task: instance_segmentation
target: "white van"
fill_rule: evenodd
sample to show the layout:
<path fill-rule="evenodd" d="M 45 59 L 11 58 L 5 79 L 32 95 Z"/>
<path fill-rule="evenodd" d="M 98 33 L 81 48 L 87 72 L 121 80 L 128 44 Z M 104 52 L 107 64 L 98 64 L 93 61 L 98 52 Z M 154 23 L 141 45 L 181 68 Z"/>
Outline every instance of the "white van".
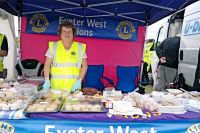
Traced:
<path fill-rule="evenodd" d="M 181 37 L 179 53 L 179 58 L 178 73 L 183 73 L 185 79 L 186 87 L 187 90 L 196 90 L 200 91 L 200 38 L 200 1 L 198 1 L 186 7 L 185 9 L 181 10 L 170 16 L 166 23 L 163 24 L 160 28 L 158 32 L 157 38 L 155 39 L 156 41 L 154 48 L 155 48 L 165 39 L 169 37 L 173 37 L 178 34 L 181 33 Z M 156 69 L 156 65 L 159 61 L 157 56 L 156 55 L 155 51 L 151 53 L 151 63 L 152 71 L 154 82 L 156 82 L 155 74 L 154 73 Z"/>

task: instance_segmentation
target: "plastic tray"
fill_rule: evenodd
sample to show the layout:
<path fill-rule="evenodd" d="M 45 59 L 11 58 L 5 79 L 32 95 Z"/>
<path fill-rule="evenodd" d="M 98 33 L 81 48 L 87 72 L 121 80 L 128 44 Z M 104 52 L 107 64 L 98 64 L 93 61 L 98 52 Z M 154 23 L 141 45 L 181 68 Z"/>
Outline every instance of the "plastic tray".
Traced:
<path fill-rule="evenodd" d="M 96 113 L 107 112 L 107 110 L 103 105 L 100 100 L 98 100 L 92 101 L 91 99 L 89 100 L 84 99 L 80 100 L 76 99 L 66 99 L 62 106 L 60 111 L 62 112 L 81 113 L 81 112 L 84 113 L 88 112 L 89 113 Z"/>
<path fill-rule="evenodd" d="M 3 107 L 3 106 L 1 103 L 0 110 L 1 111 L 11 111 L 20 109 L 24 109 L 28 107 L 27 106 L 34 100 L 34 97 L 27 97 L 26 95 L 27 99 L 28 100 L 19 99 L 21 100 L 18 106 L 15 104 L 17 103 L 15 103 L 8 105 L 7 105 Z M 13 99 L 14 101 L 18 100 L 18 97 L 17 97 Z"/>
<path fill-rule="evenodd" d="M 177 114 L 184 114 L 186 112 L 183 105 L 171 106 L 163 106 L 159 105 L 158 107 L 158 111 L 162 113 L 166 113 Z"/>
<path fill-rule="evenodd" d="M 47 101 L 42 101 L 37 103 L 35 102 L 39 99 L 36 99 L 30 104 L 29 105 L 25 110 L 24 112 L 27 113 L 52 113 L 59 112 L 62 106 L 64 100 L 60 97 L 61 98 L 58 98 L 58 103 L 59 101 L 58 105 L 52 105 L 51 103 L 56 101 L 57 99 L 52 99 L 54 100 L 50 103 L 46 102 Z M 31 108 L 32 105 L 33 111 L 30 111 L 27 109 Z M 56 109 L 51 109 L 54 108 Z M 47 110 L 48 109 L 50 110 Z"/>

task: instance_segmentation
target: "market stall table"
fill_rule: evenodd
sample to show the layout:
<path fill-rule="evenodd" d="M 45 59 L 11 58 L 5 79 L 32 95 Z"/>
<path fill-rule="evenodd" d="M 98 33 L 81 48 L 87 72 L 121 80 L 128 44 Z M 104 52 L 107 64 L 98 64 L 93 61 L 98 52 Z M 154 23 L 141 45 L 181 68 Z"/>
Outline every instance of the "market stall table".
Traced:
<path fill-rule="evenodd" d="M 184 114 L 162 114 L 158 112 L 151 112 L 147 110 L 143 110 L 144 113 L 146 117 L 138 116 L 139 115 L 129 116 L 123 116 L 117 115 L 119 116 L 113 115 L 109 118 L 107 115 L 107 113 L 64 113 L 60 112 L 56 113 L 34 113 L 28 114 L 28 117 L 31 118 L 40 118 L 49 119 L 64 120 L 62 119 L 70 120 L 74 120 L 83 121 L 81 120 L 88 121 L 92 120 L 103 121 L 125 122 L 136 121 L 148 121 L 167 120 L 187 120 L 196 119 L 200 120 L 200 113 L 191 112 L 187 112 Z"/>
<path fill-rule="evenodd" d="M 177 114 L 161 114 L 157 112 L 150 112 L 144 109 L 143 113 L 148 117 L 144 118 L 137 116 L 113 116 L 109 118 L 106 113 L 64 113 L 60 112 L 56 113 L 36 113 L 28 114 L 27 119 L 15 120 L 0 120 L 0 128 L 9 131 L 13 131 L 15 133 L 20 133 L 24 132 L 29 133 L 155 133 L 160 132 L 164 133 L 175 132 L 186 132 L 191 133 L 189 132 L 195 131 L 193 132 L 199 131 L 200 124 L 200 113 L 191 112 L 187 112 L 184 114 L 175 115 Z"/>

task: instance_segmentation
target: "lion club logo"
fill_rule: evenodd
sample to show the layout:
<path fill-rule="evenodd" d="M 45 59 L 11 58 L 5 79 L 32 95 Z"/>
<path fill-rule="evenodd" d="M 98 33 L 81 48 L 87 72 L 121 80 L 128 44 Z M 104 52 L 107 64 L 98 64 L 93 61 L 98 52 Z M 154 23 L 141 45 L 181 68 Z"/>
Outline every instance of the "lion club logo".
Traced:
<path fill-rule="evenodd" d="M 128 21 L 121 21 L 118 25 L 116 29 L 116 30 L 118 33 L 119 37 L 125 40 L 132 38 L 132 33 L 135 32 L 135 29 L 132 22 Z"/>
<path fill-rule="evenodd" d="M 0 133 L 14 133 L 14 127 L 8 123 L 4 122 L 0 122 Z"/>
<path fill-rule="evenodd" d="M 191 126 L 187 129 L 187 133 L 200 133 L 200 123 L 196 124 L 195 124 Z"/>
<path fill-rule="evenodd" d="M 36 14 L 32 16 L 29 22 L 30 26 L 31 26 L 33 31 L 37 33 L 40 33 L 45 31 L 47 26 L 49 25 L 49 23 L 45 15 L 43 14 Z"/>

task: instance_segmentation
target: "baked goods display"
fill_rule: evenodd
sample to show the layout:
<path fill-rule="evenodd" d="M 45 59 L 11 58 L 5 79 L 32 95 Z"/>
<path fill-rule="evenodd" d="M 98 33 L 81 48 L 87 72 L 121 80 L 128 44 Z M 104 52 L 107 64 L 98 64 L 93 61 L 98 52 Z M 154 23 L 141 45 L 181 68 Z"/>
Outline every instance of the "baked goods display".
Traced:
<path fill-rule="evenodd" d="M 11 99 L 17 97 L 18 94 L 16 90 L 7 89 L 5 90 L 1 90 L 0 93 L 0 98 L 7 99 Z"/>
<path fill-rule="evenodd" d="M 24 108 L 29 104 L 30 101 L 31 103 L 32 97 L 18 95 L 17 92 L 8 90 L 3 90 L 5 91 L 0 91 L 0 110 L 6 111 L 10 110 L 14 110 Z"/>
<path fill-rule="evenodd" d="M 87 98 L 81 99 L 77 99 L 69 98 L 71 99 L 66 99 L 61 109 L 61 112 L 105 112 L 105 110 L 103 106 L 103 105 L 100 100 L 94 99 L 85 99 Z"/>
<path fill-rule="evenodd" d="M 122 92 L 114 89 L 106 89 L 103 93 L 94 88 L 88 87 L 71 94 L 68 90 L 67 92 L 56 90 L 52 90 L 48 91 L 42 90 L 38 93 L 38 86 L 31 84 L 21 84 L 17 82 L 0 82 L 0 111 L 8 111 L 10 110 L 25 109 L 25 113 L 59 112 L 57 111 L 64 112 L 97 112 L 107 112 L 106 107 L 118 114 L 122 114 L 127 113 L 127 115 L 136 111 L 136 109 L 147 109 L 151 111 L 155 111 L 156 110 L 162 113 L 185 113 L 184 106 L 178 100 L 179 98 L 190 99 L 196 99 L 200 98 L 200 92 L 190 92 L 191 98 L 183 92 L 178 90 L 172 89 L 168 89 L 168 92 L 153 92 L 149 95 L 142 95 L 138 93 L 133 92 L 126 94 L 122 94 Z M 187 107 L 188 105 L 192 103 L 188 103 Z"/>
<path fill-rule="evenodd" d="M 21 88 L 19 82 L 5 81 L 5 80 L 2 82 L 0 82 L 0 110 L 5 111 L 21 109 L 26 108 L 30 102 L 34 99 L 35 94 L 37 93 L 35 89 L 35 93 L 30 95 L 31 94 L 33 89 L 28 87 L 28 89 L 27 90 L 22 87 L 24 86 L 28 86 L 24 84 Z M 25 94 L 29 94 L 29 95 L 25 95 Z M 27 93 L 24 93 L 25 92 Z"/>
<path fill-rule="evenodd" d="M 37 86 L 33 84 L 17 84 L 19 85 L 15 85 L 16 90 L 20 93 L 21 93 L 21 95 L 29 96 L 33 96 L 37 94 L 38 92 Z"/>
<path fill-rule="evenodd" d="M 10 88 L 14 86 L 14 84 L 12 83 L 8 83 L 2 82 L 4 83 L 0 83 L 0 89 L 6 88 Z"/>
<path fill-rule="evenodd" d="M 138 107 L 142 109 L 147 109 L 151 111 L 154 111 L 158 109 L 158 104 L 150 97 L 144 95 L 138 94 L 140 93 L 132 92 L 134 93 L 130 93 L 129 96 L 133 99 L 132 103 L 134 106 L 135 104 L 137 108 Z"/>
<path fill-rule="evenodd" d="M 25 112 L 29 113 L 48 112 L 57 112 L 59 111 L 61 106 L 62 106 L 63 101 L 62 97 L 62 93 L 58 93 L 57 91 L 47 91 L 49 92 L 41 93 L 44 95 L 39 95 L 39 97 L 34 100 L 29 106 L 29 107 L 26 108 Z"/>
<path fill-rule="evenodd" d="M 0 89 L 11 88 L 17 85 L 19 85 L 19 82 L 18 82 L 14 80 L 3 80 L 1 81 L 0 82 Z"/>
<path fill-rule="evenodd" d="M 101 105 L 97 104 L 95 104 L 93 105 L 86 102 L 85 103 L 77 104 L 65 104 L 64 109 L 66 111 L 72 112 L 70 111 L 77 112 L 101 112 L 102 108 L 101 110 Z"/>
<path fill-rule="evenodd" d="M 170 93 L 161 93 L 153 92 L 152 95 L 153 93 L 152 97 L 157 104 L 158 106 L 158 112 L 163 113 L 178 114 L 184 114 L 186 112 L 183 105 L 181 103 L 177 97 L 173 94 L 173 95 Z"/>
<path fill-rule="evenodd" d="M 48 93 L 39 98 L 35 99 L 26 109 L 25 112 L 29 113 L 46 112 L 55 112 L 59 111 L 63 101 L 62 98 L 57 96 L 57 95 L 55 96 L 53 92 L 48 92 Z"/>

